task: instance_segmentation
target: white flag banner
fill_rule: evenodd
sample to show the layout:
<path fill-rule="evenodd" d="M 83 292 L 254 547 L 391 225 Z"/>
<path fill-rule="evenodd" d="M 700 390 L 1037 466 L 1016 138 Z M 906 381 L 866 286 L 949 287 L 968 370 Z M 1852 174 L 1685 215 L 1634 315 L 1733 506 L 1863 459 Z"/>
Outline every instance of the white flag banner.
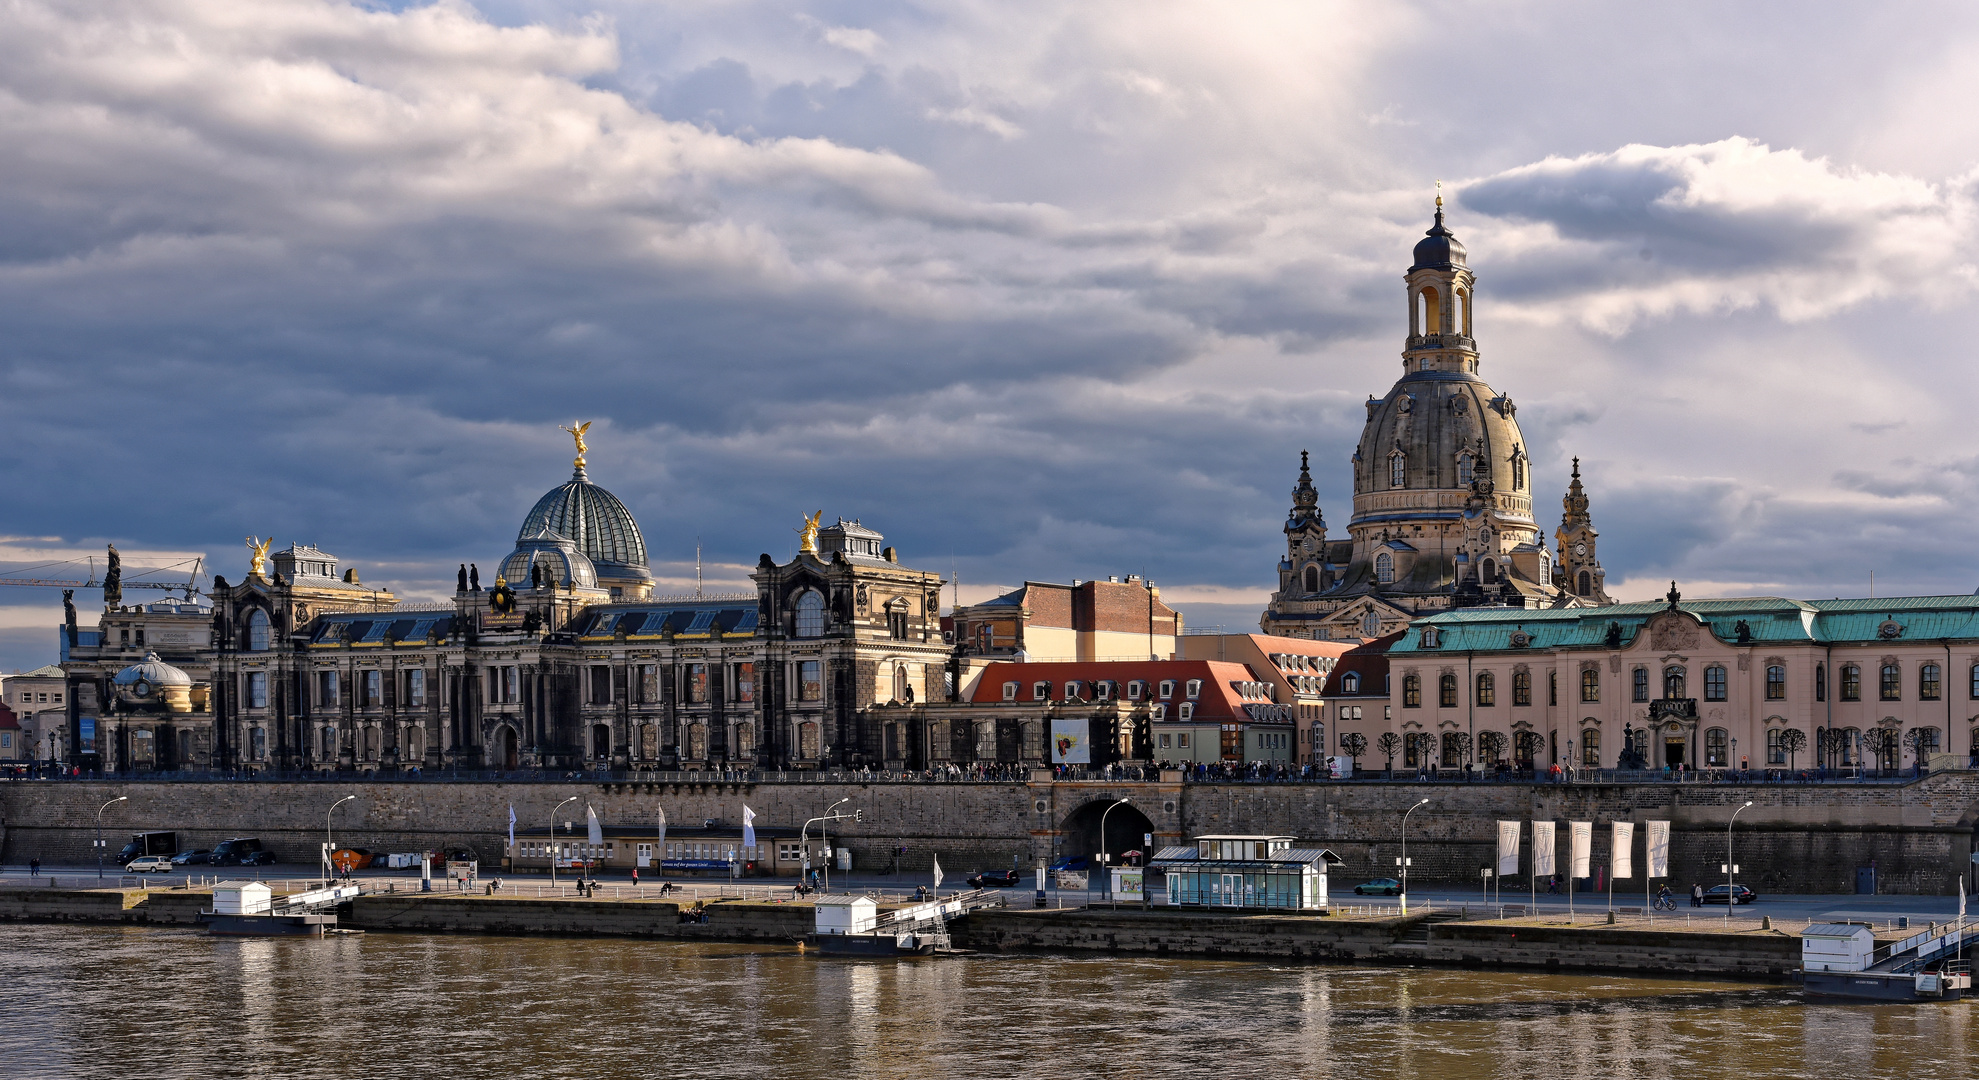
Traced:
<path fill-rule="evenodd" d="M 517 820 L 517 816 L 513 805 L 509 806 L 508 827 L 508 845 L 511 849 L 515 849 L 515 827 Z"/>
<path fill-rule="evenodd" d="M 943 881 L 943 873 L 939 864 L 938 855 L 933 860 L 933 882 L 934 888 L 939 889 Z"/>
<path fill-rule="evenodd" d="M 604 842 L 601 823 L 594 809 L 587 803 L 587 821 L 588 841 L 592 846 L 601 848 Z"/>
<path fill-rule="evenodd" d="M 1532 872 L 1535 877 L 1552 875 L 1556 873 L 1555 849 L 1555 824 L 1551 821 L 1533 820 L 1532 825 L 1533 851 L 1532 855 L 1533 867 Z"/>
<path fill-rule="evenodd" d="M 1646 876 L 1650 878 L 1669 877 L 1669 865 L 1670 821 L 1646 821 L 1645 852 L 1647 865 Z"/>
<path fill-rule="evenodd" d="M 1592 822 L 1570 822 L 1570 876 L 1574 878 L 1585 878 L 1591 876 L 1590 866 Z"/>
<path fill-rule="evenodd" d="M 658 854 L 660 859 L 664 860 L 666 851 L 666 832 L 667 822 L 663 807 L 657 807 Z"/>
<path fill-rule="evenodd" d="M 1499 877 L 1514 876 L 1519 872 L 1521 834 L 1522 830 L 1521 821 L 1497 821 L 1498 835 L 1498 860 L 1497 873 Z"/>
<path fill-rule="evenodd" d="M 1966 918 L 1967 908 L 1965 882 L 1962 874 L 1959 879 L 1959 918 L 1961 922 Z"/>
<path fill-rule="evenodd" d="M 755 819 L 755 812 L 744 804 L 743 813 L 744 822 L 742 843 L 745 850 L 755 848 L 757 841 L 753 823 Z"/>
<path fill-rule="evenodd" d="M 1613 838 L 1610 873 L 1612 879 L 1627 879 L 1633 876 L 1632 852 L 1634 823 L 1617 821 L 1613 823 Z"/>

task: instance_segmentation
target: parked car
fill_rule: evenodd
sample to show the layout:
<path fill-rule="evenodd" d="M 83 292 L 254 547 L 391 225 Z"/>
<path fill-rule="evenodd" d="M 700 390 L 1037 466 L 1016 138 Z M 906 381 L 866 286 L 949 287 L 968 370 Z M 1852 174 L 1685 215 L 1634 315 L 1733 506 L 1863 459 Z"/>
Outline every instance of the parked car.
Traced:
<path fill-rule="evenodd" d="M 970 885 L 977 888 L 998 887 L 1013 887 L 1020 883 L 1020 873 L 1015 870 L 993 870 L 980 872 L 966 879 Z"/>
<path fill-rule="evenodd" d="M 1719 885 L 1707 890 L 1703 898 L 1704 903 L 1726 903 L 1733 887 L 1724 885 Z M 1757 900 L 1757 895 L 1754 891 L 1743 885 L 1737 885 L 1736 890 L 1736 904 L 1749 904 Z"/>
<path fill-rule="evenodd" d="M 276 862 L 276 858 L 273 852 L 265 850 L 261 850 L 249 853 L 242 857 L 240 865 L 253 866 L 270 865 Z"/>
<path fill-rule="evenodd" d="M 215 866 L 258 865 L 247 861 L 253 856 L 262 852 L 262 847 L 258 838 L 232 838 L 223 841 L 213 850 L 209 862 Z"/>
<path fill-rule="evenodd" d="M 1085 872 L 1089 870 L 1091 865 L 1090 856 L 1064 856 L 1047 867 L 1052 872 L 1064 871 L 1071 872 Z"/>
<path fill-rule="evenodd" d="M 1354 886 L 1353 892 L 1357 895 L 1377 895 L 1398 896 L 1403 892 L 1401 883 L 1394 879 L 1378 879 Z"/>
<path fill-rule="evenodd" d="M 139 857 L 128 862 L 124 868 L 127 873 L 169 873 L 173 870 L 172 860 L 165 856 L 154 855 Z"/>
<path fill-rule="evenodd" d="M 210 849 L 199 849 L 179 853 L 171 857 L 170 862 L 175 866 L 200 865 L 206 865 L 211 863 L 212 853 Z"/>

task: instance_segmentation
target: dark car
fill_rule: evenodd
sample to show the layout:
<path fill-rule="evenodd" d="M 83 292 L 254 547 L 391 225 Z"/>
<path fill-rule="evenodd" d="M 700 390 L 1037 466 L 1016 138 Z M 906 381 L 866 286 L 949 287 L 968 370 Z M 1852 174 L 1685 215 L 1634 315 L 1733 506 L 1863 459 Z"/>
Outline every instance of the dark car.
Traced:
<path fill-rule="evenodd" d="M 212 862 L 212 853 L 208 848 L 190 851 L 182 852 L 172 856 L 171 861 L 174 866 L 199 865 L 206 865 Z"/>
<path fill-rule="evenodd" d="M 1703 903 L 1725 903 L 1733 888 L 1732 886 L 1719 885 L 1707 890 L 1703 898 Z M 1749 904 L 1757 900 L 1757 893 L 1745 886 L 1739 884 L 1736 888 L 1736 904 Z"/>
<path fill-rule="evenodd" d="M 212 852 L 209 862 L 215 866 L 260 865 L 261 861 L 252 862 L 248 861 L 258 855 L 264 854 L 261 843 L 257 838 L 233 838 L 221 842 Z M 271 854 L 266 861 L 273 862 Z"/>
<path fill-rule="evenodd" d="M 242 858 L 241 865 L 248 866 L 256 866 L 269 865 L 276 862 L 276 858 L 273 852 L 265 850 L 249 853 Z"/>
<path fill-rule="evenodd" d="M 1048 868 L 1051 872 L 1065 871 L 1070 872 L 1085 872 L 1089 870 L 1091 865 L 1090 857 L 1081 855 L 1063 857 L 1051 864 Z"/>
<path fill-rule="evenodd" d="M 1402 892 L 1402 886 L 1400 882 L 1394 879 L 1376 879 L 1354 887 L 1353 892 L 1357 895 L 1376 895 L 1399 896 Z"/>
<path fill-rule="evenodd" d="M 970 885 L 978 888 L 997 887 L 1011 887 L 1020 884 L 1020 873 L 1015 870 L 993 870 L 980 872 L 966 879 Z"/>

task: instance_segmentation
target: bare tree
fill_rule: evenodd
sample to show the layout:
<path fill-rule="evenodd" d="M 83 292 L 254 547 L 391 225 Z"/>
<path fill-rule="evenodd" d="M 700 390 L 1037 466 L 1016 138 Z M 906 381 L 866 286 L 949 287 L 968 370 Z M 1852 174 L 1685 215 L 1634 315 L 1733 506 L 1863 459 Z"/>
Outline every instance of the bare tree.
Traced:
<path fill-rule="evenodd" d="M 1917 774 L 1921 776 L 1926 757 L 1935 744 L 1935 729 L 1927 727 L 1914 727 L 1905 732 L 1903 740 L 1911 751 Z"/>
<path fill-rule="evenodd" d="M 1368 741 L 1363 734 L 1356 732 L 1351 732 L 1340 735 L 1340 746 L 1354 762 L 1356 770 L 1358 769 L 1358 758 L 1366 752 Z"/>
<path fill-rule="evenodd" d="M 1471 755 L 1473 740 L 1471 735 L 1466 732 L 1456 732 L 1451 734 L 1448 741 L 1453 744 L 1460 758 L 1475 760 Z"/>
<path fill-rule="evenodd" d="M 1802 751 L 1806 748 L 1807 738 L 1805 732 L 1797 728 L 1786 728 L 1781 731 L 1780 745 L 1789 757 L 1789 771 L 1794 770 L 1797 753 Z"/>
<path fill-rule="evenodd" d="M 1503 756 L 1506 746 L 1506 738 L 1502 733 L 1494 731 L 1485 731 L 1477 736 L 1478 753 L 1481 760 L 1487 764 L 1497 764 Z"/>
<path fill-rule="evenodd" d="M 1401 751 L 1403 744 L 1401 737 L 1393 731 L 1389 731 L 1380 735 L 1376 741 L 1377 748 L 1384 754 L 1386 761 L 1385 769 L 1392 776 L 1393 759 Z"/>
<path fill-rule="evenodd" d="M 1877 756 L 1877 767 L 1879 771 L 1893 767 L 1892 759 L 1896 752 L 1899 741 L 1898 733 L 1892 728 L 1876 727 L 1863 732 L 1863 740 L 1865 747 Z"/>
<path fill-rule="evenodd" d="M 1536 768 L 1536 761 L 1538 749 L 1544 744 L 1544 738 L 1536 731 L 1527 730 L 1518 732 L 1516 737 L 1517 755 L 1520 761 Z"/>

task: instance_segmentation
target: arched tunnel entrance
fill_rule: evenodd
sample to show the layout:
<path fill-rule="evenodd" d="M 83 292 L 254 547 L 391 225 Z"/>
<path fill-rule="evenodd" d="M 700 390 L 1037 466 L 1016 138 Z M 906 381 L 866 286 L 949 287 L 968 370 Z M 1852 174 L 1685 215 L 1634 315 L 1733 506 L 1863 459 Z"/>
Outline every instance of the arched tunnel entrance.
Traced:
<path fill-rule="evenodd" d="M 1068 816 L 1061 827 L 1063 839 L 1059 854 L 1069 857 L 1085 856 L 1089 858 L 1103 850 L 1112 856 L 1114 865 L 1122 864 L 1122 854 L 1131 850 L 1145 850 L 1144 837 L 1155 831 L 1151 820 L 1130 802 L 1101 800 L 1085 804 Z M 1103 818 L 1105 830 L 1102 844 L 1101 827 Z"/>

